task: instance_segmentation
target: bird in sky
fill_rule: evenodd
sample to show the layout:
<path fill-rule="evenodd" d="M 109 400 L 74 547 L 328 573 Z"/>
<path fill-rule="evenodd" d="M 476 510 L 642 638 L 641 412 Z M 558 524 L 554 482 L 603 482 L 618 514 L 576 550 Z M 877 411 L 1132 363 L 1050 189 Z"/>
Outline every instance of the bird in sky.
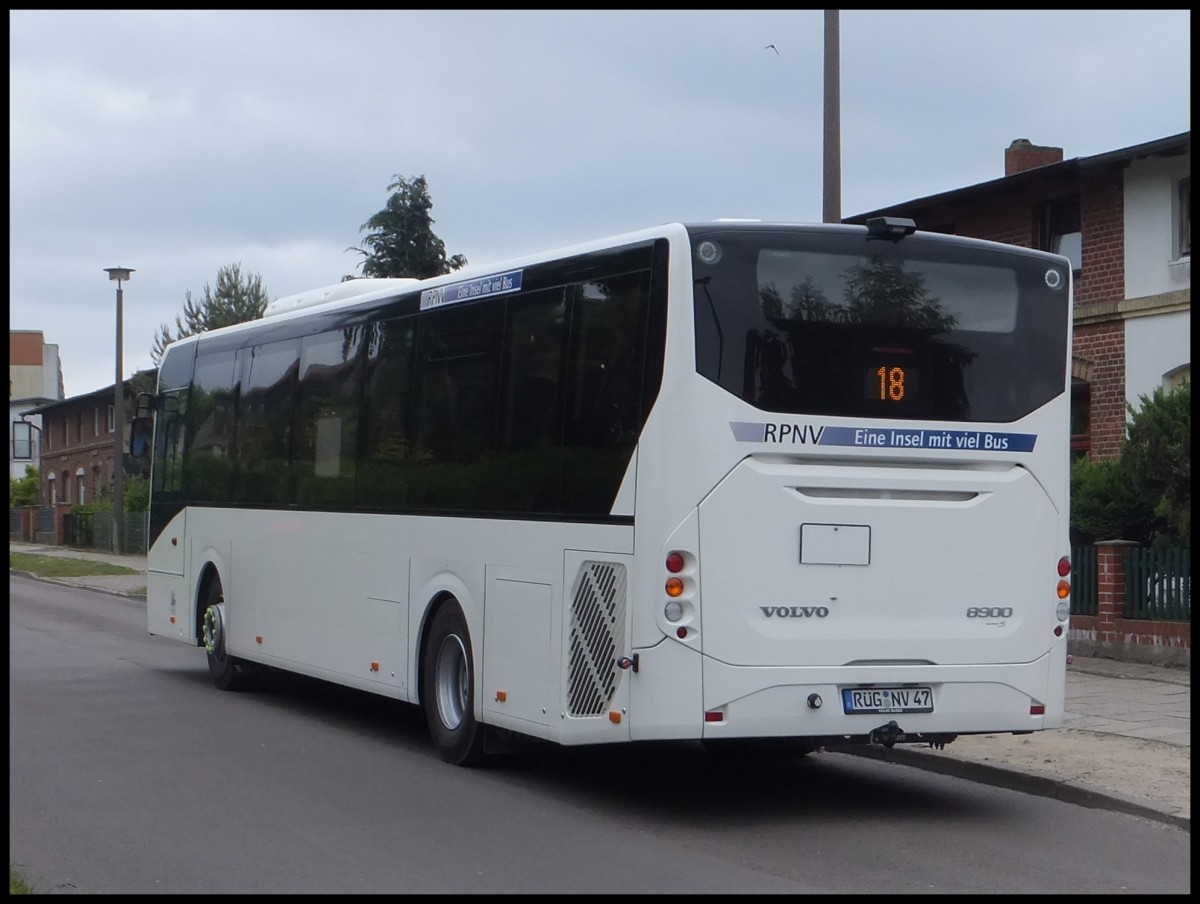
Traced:
<path fill-rule="evenodd" d="M 780 54 L 774 44 L 769 44 L 765 45 L 763 49 L 770 49 L 774 51 L 778 55 Z"/>

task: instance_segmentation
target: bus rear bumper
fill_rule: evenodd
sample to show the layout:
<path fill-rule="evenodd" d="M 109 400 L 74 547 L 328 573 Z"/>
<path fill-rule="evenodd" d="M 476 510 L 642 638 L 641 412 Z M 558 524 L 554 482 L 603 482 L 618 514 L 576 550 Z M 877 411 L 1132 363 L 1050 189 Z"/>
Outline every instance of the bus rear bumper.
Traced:
<path fill-rule="evenodd" d="M 736 667 L 708 660 L 704 666 L 704 738 L 800 737 L 820 740 L 821 744 L 869 742 L 879 743 L 944 742 L 959 734 L 1027 732 L 1058 728 L 1063 724 L 1065 692 L 1065 655 L 1055 650 L 1034 662 L 1003 665 L 860 665 L 836 667 L 786 668 Z"/>

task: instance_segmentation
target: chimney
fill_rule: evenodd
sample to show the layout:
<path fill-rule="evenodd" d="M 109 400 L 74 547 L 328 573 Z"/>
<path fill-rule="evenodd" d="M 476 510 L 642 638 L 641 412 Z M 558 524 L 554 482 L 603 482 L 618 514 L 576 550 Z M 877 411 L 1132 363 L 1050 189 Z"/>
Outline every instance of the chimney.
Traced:
<path fill-rule="evenodd" d="M 1010 176 L 1034 168 L 1059 163 L 1063 161 L 1063 149 L 1057 147 L 1035 146 L 1027 138 L 1015 139 L 1005 151 L 1005 176 Z"/>

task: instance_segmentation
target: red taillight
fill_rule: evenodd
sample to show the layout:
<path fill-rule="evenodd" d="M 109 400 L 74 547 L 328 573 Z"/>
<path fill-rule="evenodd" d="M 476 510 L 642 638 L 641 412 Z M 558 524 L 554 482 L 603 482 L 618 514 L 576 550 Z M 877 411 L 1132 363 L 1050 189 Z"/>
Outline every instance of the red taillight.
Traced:
<path fill-rule="evenodd" d="M 1042 704 L 1031 704 L 1030 709 L 1030 715 L 1035 715 L 1040 716 L 1045 714 L 1045 706 Z"/>
<path fill-rule="evenodd" d="M 1057 568 L 1058 575 L 1061 577 L 1066 577 L 1071 571 L 1071 565 L 1069 557 L 1064 556 L 1058 561 Z"/>
<path fill-rule="evenodd" d="M 682 571 L 684 564 L 684 558 L 679 552 L 671 552 L 666 559 L 666 567 L 669 572 L 674 574 Z"/>

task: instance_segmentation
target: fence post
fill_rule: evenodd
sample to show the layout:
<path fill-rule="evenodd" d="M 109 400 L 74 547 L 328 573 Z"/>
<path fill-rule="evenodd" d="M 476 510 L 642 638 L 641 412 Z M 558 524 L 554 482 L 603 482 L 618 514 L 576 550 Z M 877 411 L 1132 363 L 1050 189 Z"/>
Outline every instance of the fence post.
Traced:
<path fill-rule="evenodd" d="M 1116 631 L 1116 619 L 1124 617 L 1125 601 L 1125 548 L 1141 546 L 1137 541 L 1115 539 L 1096 542 L 1097 558 L 1098 640 L 1102 643 L 1112 643 L 1122 647 L 1125 637 Z"/>

